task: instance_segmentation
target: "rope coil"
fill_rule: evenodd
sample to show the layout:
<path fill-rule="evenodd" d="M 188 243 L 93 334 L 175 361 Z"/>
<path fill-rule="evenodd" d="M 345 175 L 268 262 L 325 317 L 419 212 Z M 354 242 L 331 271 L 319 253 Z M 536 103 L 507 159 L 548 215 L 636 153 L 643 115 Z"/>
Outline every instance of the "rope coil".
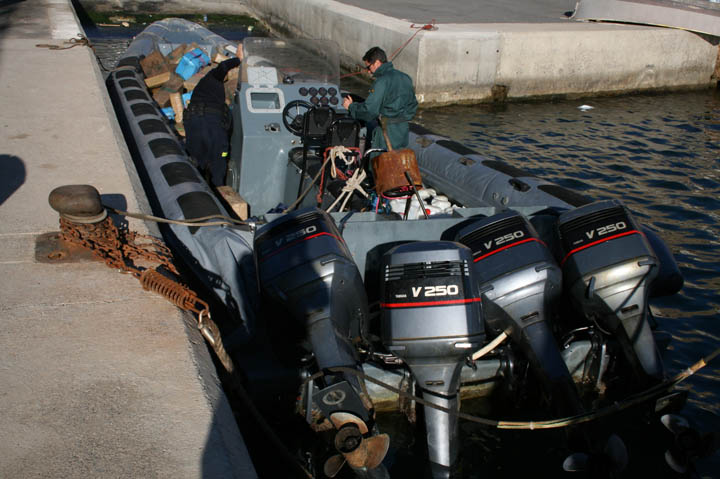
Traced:
<path fill-rule="evenodd" d="M 366 172 L 362 169 L 357 169 L 347 181 L 345 185 L 336 199 L 326 211 L 331 212 L 341 199 L 344 199 L 340 207 L 339 211 L 342 212 L 346 206 L 353 193 L 356 191 L 366 198 L 369 197 L 368 193 L 362 188 L 361 184 L 367 176 Z"/>

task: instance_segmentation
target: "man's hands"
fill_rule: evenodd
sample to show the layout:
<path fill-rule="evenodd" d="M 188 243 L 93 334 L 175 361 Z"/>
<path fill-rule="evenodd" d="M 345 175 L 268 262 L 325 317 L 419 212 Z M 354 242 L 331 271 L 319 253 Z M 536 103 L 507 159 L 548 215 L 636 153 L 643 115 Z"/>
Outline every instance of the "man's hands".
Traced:
<path fill-rule="evenodd" d="M 342 104 L 345 109 L 349 109 L 349 105 L 353 103 L 353 101 L 351 97 L 350 96 L 346 96 L 345 98 L 344 96 L 343 102 Z"/>

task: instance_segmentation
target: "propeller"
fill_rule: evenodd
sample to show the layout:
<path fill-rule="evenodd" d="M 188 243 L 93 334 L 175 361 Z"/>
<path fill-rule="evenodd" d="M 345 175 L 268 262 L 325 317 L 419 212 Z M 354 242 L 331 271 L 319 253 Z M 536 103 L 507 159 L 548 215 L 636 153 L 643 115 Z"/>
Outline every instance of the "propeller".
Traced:
<path fill-rule="evenodd" d="M 339 412 L 331 414 L 330 418 L 337 430 L 334 441 L 335 448 L 340 453 L 330 457 L 325 463 L 323 469 L 325 475 L 330 478 L 335 477 L 347 462 L 354 469 L 362 468 L 373 469 L 379 466 L 387 453 L 390 441 L 388 434 L 383 434 L 367 437 L 369 431 L 364 421 L 350 413 Z"/>
<path fill-rule="evenodd" d="M 664 457 L 669 467 L 678 473 L 683 474 L 693 467 L 693 462 L 698 459 L 712 454 L 718 447 L 718 438 L 712 433 L 702 434 L 691 426 L 686 418 L 675 414 L 666 414 L 661 417 L 662 424 L 674 435 L 674 443 L 665 453 Z"/>
<path fill-rule="evenodd" d="M 601 453 L 588 454 L 581 452 L 575 453 L 567 457 L 563 463 L 563 469 L 568 472 L 582 472 L 589 471 L 591 476 L 606 477 L 622 472 L 626 467 L 629 461 L 627 449 L 623 441 L 619 436 L 612 434 L 608 439 Z"/>

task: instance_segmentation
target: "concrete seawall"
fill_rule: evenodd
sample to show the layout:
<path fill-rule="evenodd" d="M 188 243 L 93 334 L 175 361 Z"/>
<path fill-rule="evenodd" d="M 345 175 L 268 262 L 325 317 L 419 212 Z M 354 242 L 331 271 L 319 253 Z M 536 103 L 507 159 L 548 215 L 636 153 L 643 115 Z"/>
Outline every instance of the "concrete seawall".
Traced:
<path fill-rule="evenodd" d="M 713 87 L 717 83 L 718 39 L 678 29 L 603 23 L 583 23 L 570 20 L 562 15 L 567 5 L 559 0 L 505 4 L 489 1 L 477 6 L 472 0 L 460 0 L 450 5 L 421 1 L 415 6 L 396 1 L 356 0 L 213 0 L 198 2 L 186 0 L 155 1 L 115 0 L 81 0 L 89 8 L 154 9 L 160 12 L 194 12 L 249 13 L 266 23 L 278 36 L 330 39 L 339 43 L 343 65 L 354 69 L 369 46 L 380 45 L 389 54 L 402 46 L 416 30 L 411 27 L 418 16 L 425 15 L 443 19 L 437 30 L 420 32 L 394 60 L 394 64 L 413 78 L 419 102 L 427 104 L 476 102 L 561 96 L 577 97 L 651 90 L 671 90 Z"/>
<path fill-rule="evenodd" d="M 641 26 L 574 22 L 569 20 L 555 23 L 466 23 L 440 24 L 437 31 L 422 31 L 395 59 L 395 66 L 413 76 L 419 101 L 427 103 L 479 102 L 493 100 L 493 93 L 513 99 L 553 96 L 579 96 L 639 91 L 710 87 L 718 80 L 713 77 L 718 51 L 717 44 L 697 34 L 682 30 Z M 409 21 L 391 17 L 335 1 L 305 0 L 247 0 L 255 15 L 278 31 L 306 37 L 332 39 L 339 43 L 346 65 L 357 64 L 367 48 L 379 44 L 389 53 L 400 47 L 414 32 Z"/>

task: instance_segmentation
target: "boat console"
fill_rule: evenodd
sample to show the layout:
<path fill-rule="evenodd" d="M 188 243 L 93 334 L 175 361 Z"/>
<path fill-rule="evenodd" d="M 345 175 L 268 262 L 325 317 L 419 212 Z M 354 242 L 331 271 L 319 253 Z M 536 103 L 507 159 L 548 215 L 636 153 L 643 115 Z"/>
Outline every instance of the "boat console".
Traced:
<path fill-rule="evenodd" d="M 333 42 L 316 40 L 285 40 L 262 38 L 247 38 L 243 45 L 245 55 L 233 107 L 233 130 L 227 183 L 240 193 L 251 207 L 251 214 L 260 215 L 281 205 L 290 205 L 297 199 L 306 181 L 317 172 L 328 147 L 343 146 L 355 149 L 355 155 L 359 153 L 360 125 L 349 117 L 343 108 L 339 84 L 339 65 L 337 49 Z M 314 205 L 316 194 L 309 194 L 302 206 Z"/>

